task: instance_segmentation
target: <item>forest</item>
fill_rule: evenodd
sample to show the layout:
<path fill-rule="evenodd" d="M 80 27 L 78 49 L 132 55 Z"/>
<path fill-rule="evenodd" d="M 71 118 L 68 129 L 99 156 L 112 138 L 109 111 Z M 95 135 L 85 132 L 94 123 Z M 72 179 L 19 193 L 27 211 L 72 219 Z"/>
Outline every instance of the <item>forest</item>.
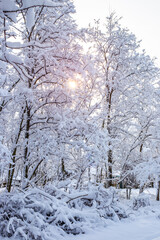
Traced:
<path fill-rule="evenodd" d="M 156 195 L 154 200 L 160 201 L 160 79 L 160 71 L 155 62 L 141 47 L 141 41 L 137 41 L 136 36 L 121 24 L 121 19 L 114 12 L 107 16 L 104 23 L 96 19 L 94 24 L 82 29 L 76 23 L 74 19 L 75 8 L 72 0 L 0 0 L 0 7 L 0 235 L 1 239 L 36 240 L 50 240 L 67 239 L 68 234 L 74 235 L 85 234 L 87 230 L 101 226 L 106 226 L 107 221 L 118 221 L 129 217 L 125 204 L 120 199 L 119 192 L 125 189 L 125 198 L 129 200 L 133 191 L 138 189 L 139 195 L 134 200 L 131 208 L 133 212 L 142 207 L 150 206 L 150 201 L 144 193 L 145 189 L 150 188 L 156 189 Z"/>

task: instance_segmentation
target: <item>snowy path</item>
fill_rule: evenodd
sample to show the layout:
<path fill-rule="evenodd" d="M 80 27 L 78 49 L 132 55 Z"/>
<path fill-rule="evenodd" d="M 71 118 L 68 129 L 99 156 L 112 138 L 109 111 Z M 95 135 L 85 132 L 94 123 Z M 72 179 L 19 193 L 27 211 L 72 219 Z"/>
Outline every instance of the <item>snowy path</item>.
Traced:
<path fill-rule="evenodd" d="M 113 225 L 109 225 L 106 229 L 101 230 L 101 231 L 88 234 L 79 236 L 71 236 L 66 239 L 67 240 L 160 240 L 160 219 L 157 219 L 150 216 L 146 217 L 137 218 L 135 221 L 115 223 Z"/>

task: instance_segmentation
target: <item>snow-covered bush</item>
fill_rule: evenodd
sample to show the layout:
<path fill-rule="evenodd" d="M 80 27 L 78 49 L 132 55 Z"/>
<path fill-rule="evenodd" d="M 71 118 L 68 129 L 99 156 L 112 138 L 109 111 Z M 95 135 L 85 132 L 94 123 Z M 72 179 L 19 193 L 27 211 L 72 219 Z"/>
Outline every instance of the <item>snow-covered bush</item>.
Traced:
<path fill-rule="evenodd" d="M 119 202 L 114 188 L 106 189 L 102 187 L 94 187 L 86 192 L 81 192 L 77 191 L 69 193 L 55 187 L 48 186 L 45 190 L 36 189 L 36 188 L 25 192 L 15 193 L 2 193 L 0 197 L 0 236 L 5 237 L 12 237 L 15 239 L 24 240 L 50 240 L 63 238 L 67 234 L 80 234 L 84 233 L 89 229 L 98 227 L 106 224 L 106 219 L 111 219 L 116 221 L 127 216 L 123 207 Z"/>
<path fill-rule="evenodd" d="M 53 185 L 49 185 L 45 187 L 45 191 L 55 197 L 62 200 L 63 198 L 70 208 L 74 208 L 79 210 L 84 211 L 90 208 L 95 209 L 98 213 L 100 217 L 102 217 L 106 219 L 118 220 L 122 218 L 126 218 L 127 217 L 124 206 L 120 203 L 118 197 L 116 189 L 113 187 L 111 187 L 107 189 L 102 186 L 103 185 L 97 186 L 92 186 L 86 191 L 80 191 L 82 192 L 72 190 L 71 193 L 66 192 L 61 189 L 56 188 Z"/>
<path fill-rule="evenodd" d="M 79 212 L 69 209 L 66 203 L 59 200 L 43 191 L 35 189 L 25 193 L 5 194 L 1 195 L 0 202 L 0 236 L 6 237 L 10 237 L 12 236 L 18 238 L 19 240 L 24 239 L 29 240 L 33 239 L 40 240 L 50 240 L 55 239 L 55 232 L 59 237 L 60 235 L 64 236 L 65 232 L 75 234 L 83 233 L 80 222 L 82 221 Z"/>
<path fill-rule="evenodd" d="M 101 186 L 97 187 L 92 187 L 89 191 L 89 192 L 85 194 L 86 193 L 81 194 L 82 197 L 70 199 L 68 202 L 71 207 L 73 207 L 84 210 L 84 209 L 89 208 L 94 208 L 98 212 L 99 216 L 104 218 L 107 219 L 111 219 L 116 221 L 122 218 L 126 218 L 127 217 L 124 206 L 118 201 L 118 198 L 117 193 L 115 188 L 111 187 L 108 189 L 105 188 Z"/>
<path fill-rule="evenodd" d="M 150 200 L 148 196 L 147 196 L 143 193 L 141 194 L 136 198 L 134 198 L 133 203 L 133 208 L 134 210 L 138 210 L 141 206 L 142 207 L 150 206 Z"/>

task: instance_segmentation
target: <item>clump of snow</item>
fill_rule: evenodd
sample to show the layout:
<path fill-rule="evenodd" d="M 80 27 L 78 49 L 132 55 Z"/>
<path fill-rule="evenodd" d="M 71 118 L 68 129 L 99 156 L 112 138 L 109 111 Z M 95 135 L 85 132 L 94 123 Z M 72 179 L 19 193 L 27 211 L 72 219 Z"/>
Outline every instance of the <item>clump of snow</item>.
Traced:
<path fill-rule="evenodd" d="M 5 168 L 7 168 L 9 163 L 11 163 L 11 154 L 6 146 L 5 146 L 0 142 L 0 165 L 1 173 L 3 172 Z M 1 135 L 0 137 L 0 141 L 1 141 Z"/>
<path fill-rule="evenodd" d="M 0 97 L 5 97 L 9 95 L 9 92 L 5 89 L 0 88 Z"/>
<path fill-rule="evenodd" d="M 34 21 L 34 14 L 35 16 L 34 10 L 35 9 L 31 8 L 27 10 L 26 19 L 26 25 L 29 31 L 31 31 L 31 29 L 33 26 L 35 22 Z"/>

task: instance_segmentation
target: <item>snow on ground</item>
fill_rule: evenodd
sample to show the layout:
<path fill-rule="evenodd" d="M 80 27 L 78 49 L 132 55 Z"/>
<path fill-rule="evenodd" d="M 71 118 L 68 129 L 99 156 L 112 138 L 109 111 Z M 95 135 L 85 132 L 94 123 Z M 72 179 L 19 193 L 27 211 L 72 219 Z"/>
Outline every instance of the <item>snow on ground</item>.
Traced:
<path fill-rule="evenodd" d="M 143 197 L 148 196 L 151 204 L 149 204 L 144 207 L 139 207 L 136 211 L 133 207 L 134 198 L 138 197 L 139 191 L 137 188 L 132 190 L 131 200 L 125 200 L 125 189 L 119 191 L 120 201 L 124 204 L 126 208 L 126 212 L 129 217 L 124 219 L 120 221 L 105 220 L 106 224 L 102 227 L 97 227 L 95 223 L 93 217 L 92 220 L 94 229 L 89 228 L 85 223 L 86 232 L 85 234 L 77 235 L 69 235 L 61 236 L 60 232 L 56 231 L 56 227 L 55 230 L 53 240 L 160 240 L 160 202 L 155 201 L 156 189 L 145 189 Z M 18 238 L 0 238 L 0 240 L 14 240 L 18 240 Z M 29 240 L 31 239 L 25 238 Z M 45 240 L 49 238 L 45 238 Z"/>
<path fill-rule="evenodd" d="M 148 206 L 144 208 L 141 208 L 137 211 L 131 212 L 130 217 L 129 219 L 122 220 L 119 222 L 114 222 L 112 221 L 108 222 L 108 226 L 106 228 L 102 228 L 98 230 L 94 230 L 94 231 L 87 234 L 76 236 L 69 236 L 65 239 L 68 240 L 160 240 L 160 202 L 155 202 L 156 189 L 154 189 L 148 188 L 150 189 L 145 189 L 144 193 L 150 197 L 151 202 L 151 206 Z M 132 204 L 132 200 L 130 201 L 124 199 L 125 197 L 125 188 L 124 190 L 120 190 L 119 194 L 124 200 L 124 201 L 128 206 Z M 139 189 L 133 189 L 132 192 L 131 199 L 137 197 L 139 193 Z"/>
<path fill-rule="evenodd" d="M 144 217 L 140 217 L 133 221 L 123 221 L 118 223 L 114 223 L 110 225 L 104 229 L 83 235 L 79 236 L 70 236 L 65 240 L 160 240 L 160 219 L 153 217 L 146 216 Z"/>

